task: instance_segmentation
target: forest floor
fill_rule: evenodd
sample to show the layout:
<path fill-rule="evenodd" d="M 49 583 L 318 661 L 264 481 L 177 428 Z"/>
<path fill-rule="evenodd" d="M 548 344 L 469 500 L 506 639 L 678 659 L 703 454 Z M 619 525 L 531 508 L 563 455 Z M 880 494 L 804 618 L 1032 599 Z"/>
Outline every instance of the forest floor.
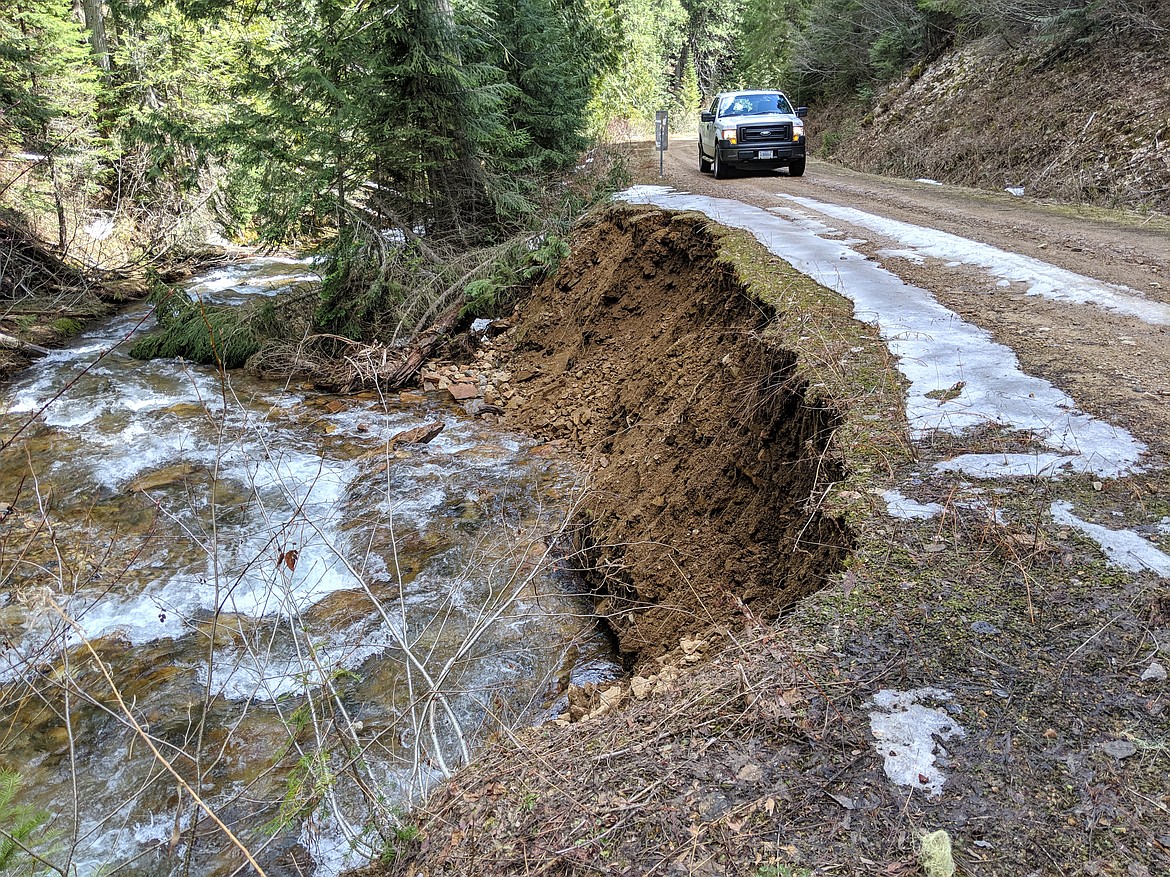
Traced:
<path fill-rule="evenodd" d="M 641 153 L 640 181 L 677 190 L 643 189 L 642 198 L 783 225 L 776 233 L 727 228 L 698 213 L 616 205 L 583 225 L 561 270 L 521 305 L 514 326 L 481 355 L 511 372 L 505 422 L 574 453 L 593 474 L 594 499 L 569 562 L 584 567 L 630 672 L 611 688 L 573 690 L 562 719 L 499 736 L 411 815 L 417 826 L 371 874 L 478 874 L 949 874 L 951 857 L 961 874 L 1149 875 L 1170 870 L 1170 683 L 1170 488 L 1166 484 L 1170 230 L 1165 217 L 1089 212 L 961 189 L 867 177 L 813 162 L 802 180 L 777 173 L 717 182 L 694 169 L 694 142 L 675 141 L 661 181 L 655 155 Z M 864 303 L 875 287 L 901 284 L 935 309 L 931 325 L 899 327 Z M 804 244 L 838 256 L 801 257 Z M 1036 408 L 1012 429 L 1012 410 Z M 824 285 L 793 269 L 803 263 Z"/>

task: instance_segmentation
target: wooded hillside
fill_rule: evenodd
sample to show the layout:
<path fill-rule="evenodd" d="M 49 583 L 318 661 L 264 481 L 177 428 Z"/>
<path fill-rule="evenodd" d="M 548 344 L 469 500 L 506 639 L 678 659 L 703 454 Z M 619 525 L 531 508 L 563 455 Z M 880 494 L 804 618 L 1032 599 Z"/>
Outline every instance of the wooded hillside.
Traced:
<path fill-rule="evenodd" d="M 12 0 L 0 14 L 0 201 L 6 221 L 28 229 L 83 266 L 125 267 L 212 237 L 322 248 L 330 257 L 315 323 L 323 332 L 400 341 L 461 300 L 478 312 L 492 312 L 518 283 L 556 256 L 556 237 L 580 207 L 622 178 L 601 154 L 577 166 L 590 145 L 645 135 L 655 109 L 668 108 L 676 129 L 691 131 L 700 106 L 720 88 L 779 85 L 810 107 L 822 154 L 866 168 L 990 186 L 1066 178 L 1059 155 L 1081 121 L 1075 107 L 1062 107 L 1060 131 L 1027 122 L 1052 116 L 1051 107 L 1025 98 L 1032 82 L 1060 69 L 1049 96 L 1134 79 L 1127 61 L 1141 57 L 1156 72 L 1170 17 L 1166 0 L 829 0 L 456 0 L 372 0 L 270 0 L 248 5 L 225 0 Z M 1153 78 L 1142 94 L 1146 120 L 1096 163 L 1121 165 L 1133 185 L 1080 173 L 1077 186 L 1040 186 L 1043 193 L 1110 204 L 1159 206 L 1165 181 L 1142 170 L 1164 162 L 1169 97 Z M 947 135 L 972 120 L 982 131 L 1008 123 L 1025 163 L 998 148 L 955 150 Z M 1112 89 L 1097 116 L 1083 108 L 1112 142 L 1130 96 Z M 937 99 L 961 80 L 991 93 L 976 108 Z M 888 136 L 890 118 L 928 137 Z M 920 105 L 902 98 L 930 84 L 930 99 Z M 930 66 L 958 51 L 968 61 Z"/>

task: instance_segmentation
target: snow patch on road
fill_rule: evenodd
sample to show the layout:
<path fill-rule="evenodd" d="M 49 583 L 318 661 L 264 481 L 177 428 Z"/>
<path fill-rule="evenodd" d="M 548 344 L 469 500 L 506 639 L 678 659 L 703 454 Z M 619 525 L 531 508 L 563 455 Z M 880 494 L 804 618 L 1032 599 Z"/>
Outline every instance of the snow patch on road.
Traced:
<path fill-rule="evenodd" d="M 1152 571 L 1162 577 L 1170 578 L 1170 556 L 1160 550 L 1149 541 L 1131 530 L 1114 530 L 1082 520 L 1072 513 L 1071 502 L 1057 501 L 1052 503 L 1050 512 L 1054 521 L 1071 527 L 1081 532 L 1098 544 L 1112 563 L 1132 572 Z"/>
<path fill-rule="evenodd" d="M 876 751 L 883 757 L 885 774 L 896 784 L 929 791 L 934 796 L 940 796 L 946 777 L 935 757 L 948 755 L 941 741 L 965 737 L 964 730 L 945 709 L 927 706 L 923 702 L 950 702 L 954 699 L 950 692 L 930 687 L 903 691 L 885 689 L 878 692 L 872 699 L 873 711 L 868 714 Z"/>
<path fill-rule="evenodd" d="M 1170 325 L 1170 305 L 1146 299 L 1130 287 L 1105 283 L 1021 254 L 1014 253 L 948 233 L 809 198 L 782 194 L 784 198 L 835 219 L 865 228 L 894 240 L 923 256 L 976 266 L 1010 284 L 1016 282 L 1027 284 L 1027 293 L 1056 301 L 1095 305 L 1106 310 L 1134 317 L 1152 325 Z"/>
<path fill-rule="evenodd" d="M 901 249 L 888 248 L 878 250 L 879 255 L 886 258 L 901 259 L 917 265 L 925 264 L 926 257 L 914 250 L 906 249 Z"/>
<path fill-rule="evenodd" d="M 959 470 L 983 477 L 1058 474 L 1063 471 L 1092 473 L 1100 477 L 1116 477 L 1138 470 L 1147 447 L 1127 432 L 1076 410 L 1076 402 L 1049 382 L 1023 373 L 1014 352 L 937 302 L 927 290 L 910 285 L 848 246 L 848 242 L 824 239 L 816 231 L 828 226 L 807 218 L 799 224 L 768 211 L 731 200 L 681 193 L 665 186 L 636 186 L 617 196 L 629 202 L 653 204 L 667 209 L 699 211 L 724 225 L 749 231 L 770 251 L 822 285 L 853 300 L 855 318 L 875 324 L 910 384 L 907 397 L 907 416 L 913 436 L 922 438 L 937 430 L 955 434 L 976 426 L 997 425 L 1032 434 L 1050 450 L 1033 454 L 970 454 L 940 464 L 940 469 Z"/>

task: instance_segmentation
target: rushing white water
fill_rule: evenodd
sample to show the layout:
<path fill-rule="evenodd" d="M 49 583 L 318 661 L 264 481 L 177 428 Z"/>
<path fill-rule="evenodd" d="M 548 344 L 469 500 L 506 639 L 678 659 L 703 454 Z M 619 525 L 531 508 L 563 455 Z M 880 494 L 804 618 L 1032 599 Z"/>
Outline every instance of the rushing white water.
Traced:
<path fill-rule="evenodd" d="M 1 616 L 6 644 L 0 652 L 0 718 L 21 733 L 0 740 L 0 767 L 16 766 L 24 777 L 24 802 L 45 809 L 72 846 L 71 874 L 95 875 L 133 860 L 136 875 L 178 874 L 220 875 L 236 868 L 227 843 L 150 754 L 144 734 L 254 851 L 269 874 L 330 875 L 380 853 L 380 837 L 403 805 L 488 728 L 537 715 L 568 676 L 616 672 L 604 645 L 545 553 L 575 494 L 568 472 L 441 399 L 321 398 L 311 390 L 166 360 L 138 363 L 125 352 L 146 311 L 135 309 L 47 356 L 5 388 L 0 440 L 14 439 L 0 458 Z M 267 259 L 216 269 L 190 285 L 191 294 L 231 303 L 313 281 L 308 262 Z M 426 447 L 391 448 L 386 440 L 405 429 L 436 420 L 446 429 Z"/>

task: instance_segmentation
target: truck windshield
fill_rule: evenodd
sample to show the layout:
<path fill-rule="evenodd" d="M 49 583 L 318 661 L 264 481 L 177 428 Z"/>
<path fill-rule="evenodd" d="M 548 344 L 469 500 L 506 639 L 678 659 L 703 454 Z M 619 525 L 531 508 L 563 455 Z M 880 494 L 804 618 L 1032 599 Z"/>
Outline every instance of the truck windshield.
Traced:
<path fill-rule="evenodd" d="M 720 116 L 741 116 L 767 114 L 789 114 L 793 112 L 791 106 L 783 94 L 777 93 L 761 93 L 746 95 L 730 95 L 725 98 L 721 107 Z"/>

